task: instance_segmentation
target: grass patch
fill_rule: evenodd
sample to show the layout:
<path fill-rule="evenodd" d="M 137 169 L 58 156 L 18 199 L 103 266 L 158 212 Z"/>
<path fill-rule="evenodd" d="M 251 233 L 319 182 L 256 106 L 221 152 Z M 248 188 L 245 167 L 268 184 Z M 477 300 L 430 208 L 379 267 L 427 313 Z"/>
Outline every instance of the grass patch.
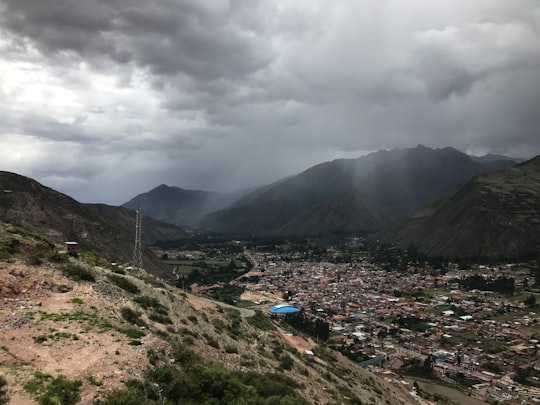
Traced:
<path fill-rule="evenodd" d="M 73 298 L 69 301 L 74 304 L 80 305 L 84 304 L 84 301 L 80 298 Z"/>
<path fill-rule="evenodd" d="M 109 265 L 109 262 L 94 251 L 81 251 L 77 252 L 79 258 L 83 261 L 91 266 L 98 266 L 105 267 Z"/>

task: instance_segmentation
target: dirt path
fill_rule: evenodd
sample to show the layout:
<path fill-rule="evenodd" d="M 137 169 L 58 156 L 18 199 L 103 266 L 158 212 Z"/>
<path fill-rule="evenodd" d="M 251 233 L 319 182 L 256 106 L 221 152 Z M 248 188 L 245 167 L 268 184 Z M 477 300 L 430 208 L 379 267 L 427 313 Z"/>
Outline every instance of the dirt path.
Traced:
<path fill-rule="evenodd" d="M 245 318 L 252 317 L 255 315 L 255 311 L 251 309 L 244 308 L 240 308 L 221 302 L 208 299 L 207 298 L 208 301 L 213 303 L 223 308 L 226 308 L 238 310 L 240 313 L 241 317 Z"/>

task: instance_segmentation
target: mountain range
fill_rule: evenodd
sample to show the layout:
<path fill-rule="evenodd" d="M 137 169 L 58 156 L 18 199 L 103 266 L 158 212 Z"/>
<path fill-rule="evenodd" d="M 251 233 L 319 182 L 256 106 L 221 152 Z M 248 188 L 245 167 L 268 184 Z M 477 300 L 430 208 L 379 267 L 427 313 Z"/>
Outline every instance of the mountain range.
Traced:
<path fill-rule="evenodd" d="M 311 236 L 326 234 L 368 234 L 389 228 L 440 196 L 479 174 L 513 165 L 517 162 L 508 158 L 492 156 L 482 159 L 474 158 L 453 148 L 433 149 L 420 145 L 415 148 L 375 152 L 356 159 L 340 159 L 316 165 L 297 175 L 282 180 L 246 195 L 228 208 L 206 215 L 200 223 L 204 229 L 231 234 L 267 234 Z"/>
<path fill-rule="evenodd" d="M 133 247 L 135 212 L 125 206 L 142 207 L 144 214 L 144 238 L 146 243 L 188 238 L 188 234 L 177 226 L 149 218 L 153 216 L 169 222 L 196 224 L 210 231 L 239 235 L 299 236 L 303 237 L 333 235 L 374 235 L 390 242 L 397 241 L 402 247 L 416 247 L 428 254 L 448 257 L 490 255 L 516 256 L 533 253 L 538 250 L 540 212 L 539 202 L 538 158 L 516 165 L 517 160 L 497 155 L 473 157 L 452 148 L 432 149 L 420 145 L 415 148 L 375 152 L 356 159 L 340 159 L 316 165 L 299 174 L 253 190 L 235 195 L 188 190 L 162 185 L 132 199 L 121 208 L 100 204 L 82 204 L 29 178 L 8 172 L 0 172 L 0 220 L 34 231 L 56 243 L 72 240 L 79 242 L 83 249 L 100 251 L 113 261 L 130 262 Z M 151 253 L 145 252 L 145 265 L 159 271 L 161 265 Z M 227 208 L 204 214 L 209 210 L 229 204 Z M 191 214 L 194 218 L 181 220 Z"/>
<path fill-rule="evenodd" d="M 454 191 L 445 195 L 416 213 L 384 236 L 387 241 L 396 241 L 403 247 L 414 247 L 431 256 L 458 257 L 521 257 L 529 255 L 537 255 L 540 250 L 540 155 L 526 162 L 501 170 L 477 176 Z"/>

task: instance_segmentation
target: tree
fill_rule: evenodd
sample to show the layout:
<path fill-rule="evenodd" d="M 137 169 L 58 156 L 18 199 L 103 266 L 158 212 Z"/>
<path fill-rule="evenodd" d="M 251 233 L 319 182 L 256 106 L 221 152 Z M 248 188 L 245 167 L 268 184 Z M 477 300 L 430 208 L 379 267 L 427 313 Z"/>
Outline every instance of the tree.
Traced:
<path fill-rule="evenodd" d="M 535 307 L 536 305 L 536 297 L 532 294 L 530 294 L 528 298 L 526 298 L 523 302 L 526 307 Z"/>
<path fill-rule="evenodd" d="M 432 374 L 435 361 L 435 358 L 432 354 L 428 355 L 424 361 L 423 365 L 425 370 L 430 373 Z"/>

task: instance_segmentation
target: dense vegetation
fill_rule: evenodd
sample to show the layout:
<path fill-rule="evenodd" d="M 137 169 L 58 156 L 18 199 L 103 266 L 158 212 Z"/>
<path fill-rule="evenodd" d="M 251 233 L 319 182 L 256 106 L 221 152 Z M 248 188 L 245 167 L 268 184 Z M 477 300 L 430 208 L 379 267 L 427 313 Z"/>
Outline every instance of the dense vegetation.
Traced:
<path fill-rule="evenodd" d="M 510 277 L 501 276 L 494 279 L 487 279 L 479 275 L 472 275 L 468 277 L 458 281 L 458 282 L 462 288 L 469 290 L 478 289 L 476 290 L 498 292 L 510 296 L 514 294 L 515 290 L 515 282 L 514 278 Z"/>
<path fill-rule="evenodd" d="M 306 317 L 302 312 L 297 312 L 299 313 L 288 314 L 283 318 L 285 322 L 296 329 L 313 337 L 319 340 L 325 341 L 329 339 L 330 333 L 330 329 L 328 323 L 321 319 L 311 319 Z"/>
<path fill-rule="evenodd" d="M 218 364 L 202 361 L 199 356 L 177 341 L 174 345 L 175 365 L 168 365 L 153 369 L 145 381 L 131 380 L 126 383 L 126 390 L 113 393 L 102 405 L 129 405 L 186 404 L 230 405 L 235 404 L 272 405 L 304 405 L 308 403 L 293 390 L 299 386 L 293 380 L 281 374 L 258 374 L 250 372 L 231 373 Z"/>

